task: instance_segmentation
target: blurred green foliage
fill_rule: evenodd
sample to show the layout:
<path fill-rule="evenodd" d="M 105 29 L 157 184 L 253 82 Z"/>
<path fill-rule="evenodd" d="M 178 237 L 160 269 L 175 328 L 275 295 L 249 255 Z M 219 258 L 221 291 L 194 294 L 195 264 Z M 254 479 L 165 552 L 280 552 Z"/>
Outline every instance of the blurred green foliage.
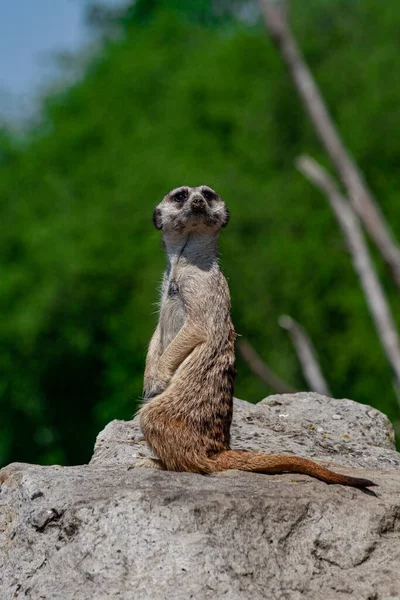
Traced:
<path fill-rule="evenodd" d="M 210 1 L 182 3 L 157 1 L 139 2 L 120 17 L 121 36 L 103 40 L 101 49 L 79 82 L 65 91 L 45 98 L 41 124 L 30 132 L 23 144 L 5 131 L 0 138 L 0 313 L 0 464 L 12 461 L 77 463 L 89 460 L 96 433 L 111 419 L 132 417 L 141 393 L 146 346 L 156 322 L 157 290 L 164 264 L 159 234 L 151 224 L 152 208 L 171 187 L 209 183 L 225 198 L 233 216 L 222 236 L 222 263 L 231 287 L 234 325 L 282 377 L 300 389 L 306 389 L 293 349 L 277 323 L 279 315 L 286 312 L 301 322 L 311 334 L 334 395 L 369 403 L 399 420 L 399 409 L 392 389 L 391 374 L 378 340 L 340 231 L 325 199 L 295 171 L 294 158 L 305 151 L 327 163 L 280 59 L 259 22 L 251 24 L 228 11 L 226 1 L 216 13 Z M 294 0 L 291 18 L 295 32 L 345 139 L 374 190 L 395 234 L 400 240 L 400 194 L 397 182 L 400 150 L 396 134 L 400 117 L 400 80 L 397 76 L 400 39 L 400 4 L 376 0 Z M 236 395 L 255 401 L 273 392 L 253 377 L 240 360 Z M 381 265 L 380 273 L 399 322 L 399 296 Z"/>

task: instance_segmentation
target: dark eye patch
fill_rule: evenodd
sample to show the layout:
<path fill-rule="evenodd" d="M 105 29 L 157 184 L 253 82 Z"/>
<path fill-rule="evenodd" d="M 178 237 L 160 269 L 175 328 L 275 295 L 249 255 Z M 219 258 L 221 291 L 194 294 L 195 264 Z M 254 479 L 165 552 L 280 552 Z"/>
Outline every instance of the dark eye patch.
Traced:
<path fill-rule="evenodd" d="M 187 199 L 188 195 L 186 190 L 181 190 L 173 194 L 172 198 L 175 202 L 180 203 L 182 203 Z"/>
<path fill-rule="evenodd" d="M 202 194 L 205 199 L 209 202 L 217 199 L 217 194 L 211 190 L 205 189 L 206 190 L 202 190 Z"/>
<path fill-rule="evenodd" d="M 177 296 L 179 291 L 177 283 L 173 280 L 170 283 L 168 290 L 168 297 L 171 298 L 175 297 Z"/>

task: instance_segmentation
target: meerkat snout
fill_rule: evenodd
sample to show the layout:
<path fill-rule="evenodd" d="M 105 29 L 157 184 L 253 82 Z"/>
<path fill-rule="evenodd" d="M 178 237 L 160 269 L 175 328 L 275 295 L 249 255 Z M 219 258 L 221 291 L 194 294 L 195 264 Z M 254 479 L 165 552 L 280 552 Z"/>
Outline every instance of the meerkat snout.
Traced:
<path fill-rule="evenodd" d="M 191 199 L 190 209 L 195 213 L 202 213 L 206 212 L 207 208 L 206 206 L 206 202 L 202 196 L 198 194 L 195 194 Z"/>
<path fill-rule="evenodd" d="M 192 195 L 190 199 L 192 204 L 193 205 L 201 204 L 205 205 L 205 201 L 202 195 L 201 195 L 197 193 L 193 195 Z"/>

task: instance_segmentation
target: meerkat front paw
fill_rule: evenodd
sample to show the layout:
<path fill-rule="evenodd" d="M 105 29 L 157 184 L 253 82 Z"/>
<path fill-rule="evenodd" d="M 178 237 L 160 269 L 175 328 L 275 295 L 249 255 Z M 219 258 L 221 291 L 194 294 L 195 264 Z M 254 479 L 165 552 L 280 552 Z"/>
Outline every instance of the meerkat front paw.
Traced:
<path fill-rule="evenodd" d="M 147 400 L 152 398 L 160 394 L 165 391 L 169 384 L 170 379 L 162 379 L 158 378 L 150 384 L 146 384 L 145 388 L 143 392 L 143 399 Z"/>

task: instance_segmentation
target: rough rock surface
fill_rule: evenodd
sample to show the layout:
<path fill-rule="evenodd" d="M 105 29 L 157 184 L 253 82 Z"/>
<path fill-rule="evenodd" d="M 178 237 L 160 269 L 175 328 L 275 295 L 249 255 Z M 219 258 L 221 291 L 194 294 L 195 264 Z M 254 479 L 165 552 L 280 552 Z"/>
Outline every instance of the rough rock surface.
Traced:
<path fill-rule="evenodd" d="M 22 598 L 54 600 L 228 599 L 400 600 L 400 455 L 394 450 L 392 429 L 387 418 L 375 410 L 348 400 L 331 400 L 313 393 L 270 397 L 255 406 L 237 400 L 232 446 L 269 452 L 298 453 L 331 464 L 343 472 L 372 478 L 379 486 L 372 492 L 325 484 L 302 475 L 262 475 L 231 471 L 213 477 L 133 467 L 137 460 L 149 455 L 136 422 L 114 421 L 99 435 L 91 465 L 75 467 L 43 467 L 16 463 L 0 471 L 0 600 Z"/>

